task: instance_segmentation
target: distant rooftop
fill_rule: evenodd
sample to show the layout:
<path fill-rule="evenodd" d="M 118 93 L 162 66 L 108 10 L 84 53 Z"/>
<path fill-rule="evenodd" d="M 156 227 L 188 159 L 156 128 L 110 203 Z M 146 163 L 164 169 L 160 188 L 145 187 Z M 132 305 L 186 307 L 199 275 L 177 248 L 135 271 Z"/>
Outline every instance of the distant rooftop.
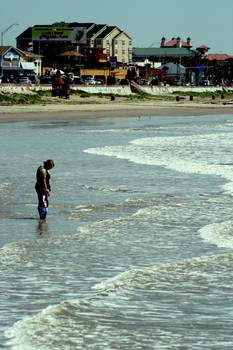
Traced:
<path fill-rule="evenodd" d="M 13 46 L 0 46 L 0 56 L 1 56 Z"/>
<path fill-rule="evenodd" d="M 166 42 L 166 40 L 164 36 L 161 41 L 161 47 L 169 47 L 167 48 L 176 47 L 185 47 L 190 48 L 192 47 L 191 43 L 191 39 L 192 38 L 188 37 L 186 42 L 182 41 L 180 37 L 175 38 L 174 36 L 170 41 Z"/>
<path fill-rule="evenodd" d="M 208 54 L 207 59 L 210 60 L 224 61 L 228 59 L 233 59 L 233 56 L 230 56 L 226 54 Z"/>
<path fill-rule="evenodd" d="M 178 57 L 182 56 L 182 57 L 186 56 L 188 57 L 193 56 L 200 55 L 199 53 L 193 50 L 191 50 L 186 47 L 182 47 L 180 48 L 176 47 L 172 47 L 166 48 L 167 47 L 155 48 L 136 48 L 134 47 L 132 51 L 132 52 L 134 56 L 153 57 Z"/>
<path fill-rule="evenodd" d="M 98 38 L 103 38 L 105 37 L 110 33 L 116 28 L 118 27 L 115 26 L 107 26 L 107 27 L 104 31 L 100 33 L 101 34 L 96 37 Z"/>
<path fill-rule="evenodd" d="M 97 24 L 93 26 L 88 32 L 88 37 L 90 38 L 96 34 L 101 30 L 103 30 L 106 26 L 106 24 Z"/>

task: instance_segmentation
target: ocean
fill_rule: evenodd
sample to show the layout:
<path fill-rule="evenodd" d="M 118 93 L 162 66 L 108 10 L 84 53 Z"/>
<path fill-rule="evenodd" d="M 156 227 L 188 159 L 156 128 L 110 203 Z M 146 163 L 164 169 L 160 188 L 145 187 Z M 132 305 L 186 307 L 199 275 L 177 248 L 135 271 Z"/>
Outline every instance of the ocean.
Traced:
<path fill-rule="evenodd" d="M 0 175 L 0 348 L 18 350 L 75 350 L 80 349 L 97 350 L 182 349 L 205 350 L 232 350 L 233 343 L 233 115 L 208 115 L 184 117 L 123 117 L 54 121 L 32 121 L 0 124 L 0 146 L 1 152 Z M 48 217 L 43 223 L 38 220 L 36 193 L 34 189 L 36 169 L 48 158 L 54 159 L 55 167 L 50 171 L 52 189 Z"/>

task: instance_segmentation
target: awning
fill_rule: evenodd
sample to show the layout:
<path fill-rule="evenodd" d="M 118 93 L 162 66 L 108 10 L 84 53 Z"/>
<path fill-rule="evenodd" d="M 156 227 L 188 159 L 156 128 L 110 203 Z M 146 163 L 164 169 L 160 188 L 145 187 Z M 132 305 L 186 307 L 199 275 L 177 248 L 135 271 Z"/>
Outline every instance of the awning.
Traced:
<path fill-rule="evenodd" d="M 84 55 L 75 51 L 74 51 L 70 50 L 72 51 L 67 51 L 60 54 L 60 56 L 66 56 L 79 57 L 83 57 Z"/>
<path fill-rule="evenodd" d="M 34 62 L 21 62 L 22 69 L 25 70 L 33 70 L 33 71 L 35 70 L 35 66 Z"/>

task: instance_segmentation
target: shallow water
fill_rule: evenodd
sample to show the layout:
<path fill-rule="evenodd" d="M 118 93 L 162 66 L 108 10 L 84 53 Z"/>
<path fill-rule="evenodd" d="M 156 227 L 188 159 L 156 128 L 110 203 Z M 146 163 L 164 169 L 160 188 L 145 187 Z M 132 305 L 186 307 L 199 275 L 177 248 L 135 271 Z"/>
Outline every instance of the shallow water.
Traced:
<path fill-rule="evenodd" d="M 1 156 L 0 187 L 0 247 L 0 311 L 0 347 L 15 349 L 174 349 L 232 349 L 233 290 L 232 286 L 233 240 L 232 200 L 233 184 L 233 116 L 179 117 L 103 118 L 94 120 L 30 122 L 1 124 L 0 133 Z M 36 168 L 47 158 L 55 159 L 55 168 L 51 170 L 52 191 L 47 222 L 42 224 L 38 220 L 36 196 L 34 189 Z"/>

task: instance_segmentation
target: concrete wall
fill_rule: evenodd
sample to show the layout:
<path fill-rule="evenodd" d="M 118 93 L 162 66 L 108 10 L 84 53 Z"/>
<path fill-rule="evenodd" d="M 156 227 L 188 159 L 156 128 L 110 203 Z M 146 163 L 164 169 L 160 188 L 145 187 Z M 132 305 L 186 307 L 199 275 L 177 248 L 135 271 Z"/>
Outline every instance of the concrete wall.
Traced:
<path fill-rule="evenodd" d="M 123 95 L 128 95 L 132 94 L 131 90 L 129 85 L 125 86 L 118 85 L 112 86 L 96 85 L 98 86 L 80 85 L 71 85 L 71 89 L 84 91 L 90 93 L 116 94 Z M 23 93 L 28 92 L 31 90 L 37 90 L 35 91 L 44 90 L 52 90 L 52 86 L 48 84 L 21 84 L 23 85 L 18 84 L 14 85 L 15 84 L 0 84 L 0 93 L 1 91 L 10 92 L 21 92 Z"/>
<path fill-rule="evenodd" d="M 154 86 L 140 86 L 140 91 L 143 92 L 154 95 L 160 95 L 168 93 L 172 93 L 181 91 L 188 92 L 211 92 L 213 93 L 217 91 L 229 91 L 233 92 L 233 87 L 228 87 L 224 88 L 220 87 L 183 87 L 176 86 L 178 87 Z M 110 86 L 98 85 L 94 86 L 88 85 L 71 85 L 71 89 L 84 91 L 90 93 L 116 94 L 123 95 L 128 95 L 133 94 L 129 85 L 124 86 L 118 85 Z M 23 93 L 28 92 L 31 90 L 50 90 L 52 89 L 51 85 L 47 84 L 0 84 L 0 91 L 17 92 L 21 92 Z"/>
<path fill-rule="evenodd" d="M 140 85 L 140 91 L 143 92 L 154 95 L 159 95 L 163 94 L 172 93 L 180 91 L 187 92 L 207 92 L 226 91 L 233 91 L 233 87 L 227 87 L 215 86 L 217 87 L 211 86 L 194 87 L 178 86 L 172 86 L 174 87 L 168 86 L 144 86 Z"/>
<path fill-rule="evenodd" d="M 85 91 L 89 93 L 94 93 L 113 94 L 124 95 L 128 95 L 132 94 L 131 89 L 129 85 L 123 86 L 119 85 L 111 86 L 105 86 L 101 85 L 97 86 L 86 86 L 82 85 L 80 86 L 74 85 L 73 84 L 72 89 L 76 90 L 80 90 Z"/>

